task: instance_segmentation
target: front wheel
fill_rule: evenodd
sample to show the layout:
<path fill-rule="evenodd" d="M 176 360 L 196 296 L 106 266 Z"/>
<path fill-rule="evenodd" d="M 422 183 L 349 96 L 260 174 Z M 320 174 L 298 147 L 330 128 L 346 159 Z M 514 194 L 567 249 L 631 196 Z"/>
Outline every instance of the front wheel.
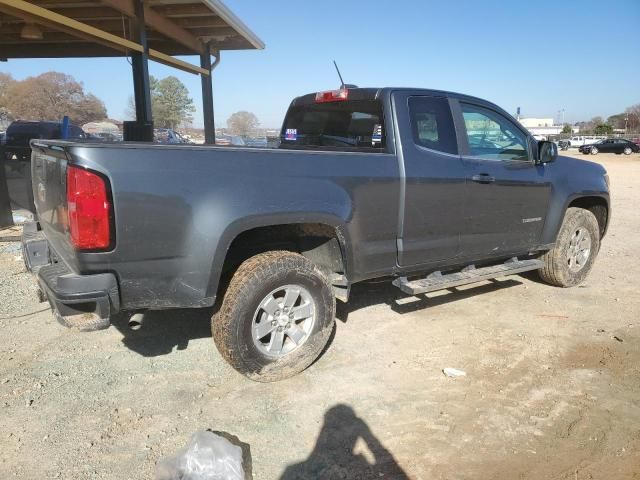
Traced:
<path fill-rule="evenodd" d="M 590 151 L 591 154 L 594 155 L 598 154 L 599 150 L 595 147 L 592 147 Z"/>
<path fill-rule="evenodd" d="M 303 371 L 319 356 L 329 339 L 334 324 L 335 298 L 326 275 L 311 262 L 300 254 L 284 251 L 274 251 L 257 255 L 245 261 L 234 274 L 224 297 L 220 310 L 212 319 L 212 332 L 215 343 L 220 353 L 235 370 L 253 380 L 263 382 L 271 382 L 284 379 Z"/>
<path fill-rule="evenodd" d="M 626 147 L 624 150 L 624 154 L 626 155 L 630 155 L 632 153 L 632 149 L 630 147 Z"/>
<path fill-rule="evenodd" d="M 578 285 L 584 281 L 592 267 L 600 247 L 600 237 L 597 219 L 589 210 L 571 207 L 567 209 L 563 223 L 561 227 L 554 247 L 543 255 L 544 267 L 538 270 L 540 277 L 546 282 L 556 286 L 565 287 L 570 287 Z"/>

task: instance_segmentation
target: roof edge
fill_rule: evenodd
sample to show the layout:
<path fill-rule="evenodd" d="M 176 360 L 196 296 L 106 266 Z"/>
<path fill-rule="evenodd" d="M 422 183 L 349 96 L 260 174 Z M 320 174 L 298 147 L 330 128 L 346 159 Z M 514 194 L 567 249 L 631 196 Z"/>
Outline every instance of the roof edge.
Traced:
<path fill-rule="evenodd" d="M 220 0 L 202 0 L 207 5 L 220 17 L 239 33 L 252 45 L 257 49 L 261 50 L 265 48 L 265 44 L 255 33 L 251 31 L 247 25 L 243 22 Z"/>

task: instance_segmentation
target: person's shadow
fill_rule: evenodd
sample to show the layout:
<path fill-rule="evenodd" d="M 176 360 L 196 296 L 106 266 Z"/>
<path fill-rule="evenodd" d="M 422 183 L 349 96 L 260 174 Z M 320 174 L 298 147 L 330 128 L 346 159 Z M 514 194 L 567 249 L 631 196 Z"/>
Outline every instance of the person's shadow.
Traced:
<path fill-rule="evenodd" d="M 408 479 L 408 477 L 390 453 L 373 434 L 367 424 L 357 416 L 352 408 L 346 405 L 338 404 L 330 409 L 325 413 L 324 424 L 319 435 L 314 449 L 305 461 L 288 466 L 279 480 L 324 479 L 375 479 L 379 478 L 392 479 Z"/>

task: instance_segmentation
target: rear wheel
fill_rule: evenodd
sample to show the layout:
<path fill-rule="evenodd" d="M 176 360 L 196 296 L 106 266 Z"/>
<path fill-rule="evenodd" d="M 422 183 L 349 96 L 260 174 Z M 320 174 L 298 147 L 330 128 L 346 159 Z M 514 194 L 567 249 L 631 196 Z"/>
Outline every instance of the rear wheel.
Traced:
<path fill-rule="evenodd" d="M 574 207 L 568 209 L 553 249 L 543 255 L 544 267 L 539 270 L 540 277 L 546 282 L 561 287 L 571 287 L 582 283 L 590 271 L 592 267 L 600 247 L 600 237 L 597 219 L 590 211 Z"/>
<path fill-rule="evenodd" d="M 226 293 L 219 311 L 212 319 L 212 331 L 215 343 L 222 356 L 234 369 L 253 380 L 264 382 L 276 381 L 295 375 L 309 366 L 320 354 L 327 343 L 334 323 L 335 299 L 329 282 L 325 274 L 301 254 L 283 251 L 275 251 L 257 255 L 245 261 L 234 274 Z"/>
<path fill-rule="evenodd" d="M 625 147 L 624 152 L 625 155 L 630 155 L 632 153 L 632 149 L 629 147 Z"/>

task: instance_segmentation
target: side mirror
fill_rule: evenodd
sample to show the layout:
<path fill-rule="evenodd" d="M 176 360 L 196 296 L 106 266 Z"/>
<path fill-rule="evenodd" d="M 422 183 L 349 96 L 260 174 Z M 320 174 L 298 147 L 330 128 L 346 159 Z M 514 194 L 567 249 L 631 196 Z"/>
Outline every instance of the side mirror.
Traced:
<path fill-rule="evenodd" d="M 546 141 L 541 141 L 538 145 L 538 164 L 544 164 L 549 163 L 555 161 L 558 155 L 558 151 L 557 146 L 554 142 Z"/>

